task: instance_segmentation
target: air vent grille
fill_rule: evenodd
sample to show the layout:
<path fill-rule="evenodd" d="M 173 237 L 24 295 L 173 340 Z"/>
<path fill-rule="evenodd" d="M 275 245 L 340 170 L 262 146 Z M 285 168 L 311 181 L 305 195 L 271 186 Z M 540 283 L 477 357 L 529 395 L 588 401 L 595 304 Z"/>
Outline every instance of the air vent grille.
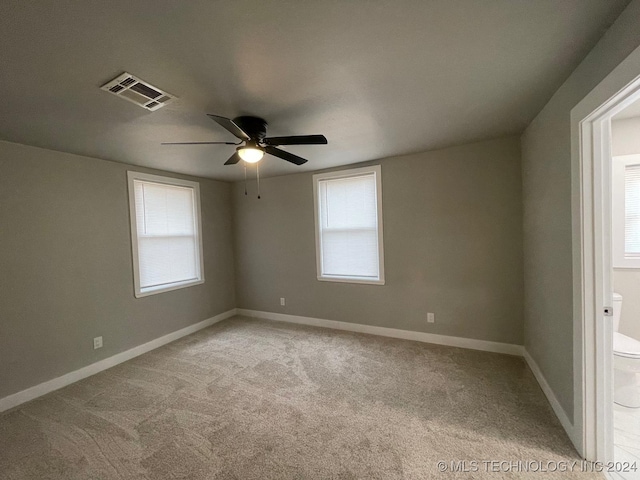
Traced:
<path fill-rule="evenodd" d="M 173 101 L 176 97 L 126 72 L 102 86 L 101 89 L 109 92 L 148 110 L 155 111 Z"/>

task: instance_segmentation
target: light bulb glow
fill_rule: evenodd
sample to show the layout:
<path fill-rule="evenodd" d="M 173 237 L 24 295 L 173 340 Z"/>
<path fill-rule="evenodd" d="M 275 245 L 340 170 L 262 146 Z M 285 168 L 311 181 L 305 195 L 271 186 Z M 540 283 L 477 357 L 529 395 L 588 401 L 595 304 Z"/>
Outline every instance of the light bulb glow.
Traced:
<path fill-rule="evenodd" d="M 253 147 L 240 147 L 237 151 L 241 159 L 248 163 L 256 163 L 261 160 L 264 155 L 264 151 L 262 149 Z"/>

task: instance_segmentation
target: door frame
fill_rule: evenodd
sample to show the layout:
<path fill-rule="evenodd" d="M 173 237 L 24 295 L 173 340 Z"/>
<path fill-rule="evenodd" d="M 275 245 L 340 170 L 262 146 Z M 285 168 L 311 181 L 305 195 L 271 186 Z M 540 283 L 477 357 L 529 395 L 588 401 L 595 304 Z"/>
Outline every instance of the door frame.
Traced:
<path fill-rule="evenodd" d="M 611 213 L 611 117 L 640 99 L 640 49 L 637 49 L 571 111 L 572 137 L 572 209 L 574 240 L 573 258 L 574 264 L 574 433 L 572 441 L 587 460 L 607 462 L 613 460 L 613 373 L 612 318 L 604 315 L 604 307 L 612 307 Z"/>

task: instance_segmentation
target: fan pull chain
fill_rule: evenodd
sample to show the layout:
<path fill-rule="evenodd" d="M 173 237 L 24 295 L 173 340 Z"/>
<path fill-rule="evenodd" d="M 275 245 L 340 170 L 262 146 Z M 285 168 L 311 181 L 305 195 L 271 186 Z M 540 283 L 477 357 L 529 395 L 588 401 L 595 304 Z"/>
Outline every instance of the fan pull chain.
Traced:
<path fill-rule="evenodd" d="M 245 191 L 244 190 L 245 197 L 247 194 L 247 169 L 245 161 L 244 163 L 243 161 L 244 165 L 244 185 Z"/>
<path fill-rule="evenodd" d="M 260 182 L 259 167 L 259 163 L 256 164 L 257 176 L 257 181 L 258 199 L 260 199 L 261 198 L 260 193 Z"/>

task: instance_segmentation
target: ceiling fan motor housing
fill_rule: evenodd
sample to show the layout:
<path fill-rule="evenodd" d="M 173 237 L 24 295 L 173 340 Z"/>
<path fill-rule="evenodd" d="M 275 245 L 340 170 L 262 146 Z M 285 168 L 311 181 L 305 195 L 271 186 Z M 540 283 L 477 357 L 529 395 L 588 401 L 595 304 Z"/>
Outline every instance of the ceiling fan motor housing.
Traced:
<path fill-rule="evenodd" d="M 233 122 L 236 124 L 253 139 L 261 141 L 266 137 L 267 123 L 264 119 L 258 117 L 248 116 L 240 116 L 233 119 Z"/>

